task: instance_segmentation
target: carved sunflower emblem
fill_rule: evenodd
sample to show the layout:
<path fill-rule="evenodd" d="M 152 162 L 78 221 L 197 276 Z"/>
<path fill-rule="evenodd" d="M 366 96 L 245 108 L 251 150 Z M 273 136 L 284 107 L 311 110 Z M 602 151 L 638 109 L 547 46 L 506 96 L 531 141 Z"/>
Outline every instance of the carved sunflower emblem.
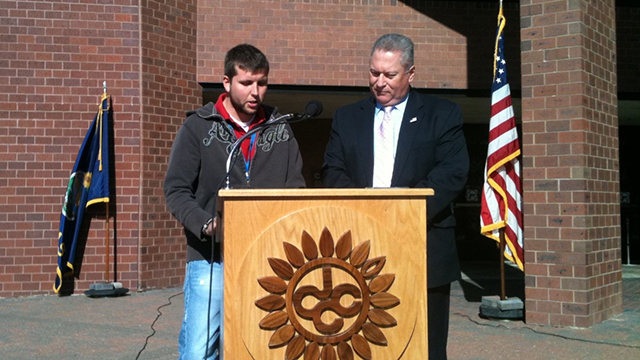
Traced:
<path fill-rule="evenodd" d="M 400 304 L 400 299 L 388 292 L 395 279 L 395 274 L 380 274 L 386 262 L 385 255 L 369 259 L 370 241 L 363 241 L 353 248 L 351 231 L 344 232 L 336 243 L 328 228 L 323 228 L 318 244 L 305 230 L 301 234 L 301 249 L 288 242 L 283 242 L 286 259 L 268 258 L 269 265 L 276 275 L 258 278 L 259 285 L 270 294 L 255 301 L 255 306 L 269 313 L 259 322 L 260 329 L 274 331 L 269 341 L 269 347 L 273 349 L 286 346 L 285 360 L 297 359 L 303 355 L 305 359 L 354 359 L 354 352 L 363 359 L 373 359 L 370 344 L 387 347 L 387 339 L 381 329 L 397 326 L 397 320 L 386 311 Z M 339 284 L 333 284 L 339 278 L 350 280 Z"/>

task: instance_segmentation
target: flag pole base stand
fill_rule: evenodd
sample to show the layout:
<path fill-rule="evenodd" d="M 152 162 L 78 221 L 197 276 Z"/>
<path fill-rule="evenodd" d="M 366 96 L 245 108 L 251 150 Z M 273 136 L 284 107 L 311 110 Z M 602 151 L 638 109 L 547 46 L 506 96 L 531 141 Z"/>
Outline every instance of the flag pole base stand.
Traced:
<path fill-rule="evenodd" d="M 507 320 L 522 320 L 524 317 L 524 305 L 521 299 L 516 297 L 512 298 L 506 298 L 505 300 L 501 300 L 499 296 L 483 296 L 479 316 L 486 319 Z"/>
<path fill-rule="evenodd" d="M 85 291 L 84 294 L 89 297 L 112 297 L 123 296 L 129 291 L 128 288 L 124 288 L 121 283 L 117 282 L 111 283 L 95 283 L 90 285 L 90 289 Z"/>

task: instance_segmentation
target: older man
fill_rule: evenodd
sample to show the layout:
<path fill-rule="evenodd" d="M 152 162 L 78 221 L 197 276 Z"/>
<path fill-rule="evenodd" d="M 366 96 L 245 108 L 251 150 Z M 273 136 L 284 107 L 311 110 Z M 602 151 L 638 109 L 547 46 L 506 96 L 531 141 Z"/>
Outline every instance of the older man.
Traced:
<path fill-rule="evenodd" d="M 421 94 L 410 87 L 417 73 L 414 64 L 414 44 L 409 38 L 398 34 L 386 34 L 376 41 L 370 54 L 369 84 L 372 97 L 338 109 L 334 115 L 330 139 L 325 153 L 324 176 L 324 186 L 345 188 L 390 187 L 433 188 L 436 194 L 428 199 L 427 212 L 428 306 L 429 360 L 447 359 L 446 348 L 448 333 L 450 284 L 461 277 L 454 232 L 455 220 L 452 211 L 452 203 L 466 183 L 469 164 L 466 142 L 462 129 L 463 123 L 460 108 L 454 103 L 431 96 Z"/>

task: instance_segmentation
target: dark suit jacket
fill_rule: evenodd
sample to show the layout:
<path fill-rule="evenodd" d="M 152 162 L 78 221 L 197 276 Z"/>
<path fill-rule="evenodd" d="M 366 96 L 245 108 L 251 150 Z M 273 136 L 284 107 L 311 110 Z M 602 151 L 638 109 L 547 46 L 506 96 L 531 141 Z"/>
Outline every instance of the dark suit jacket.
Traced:
<path fill-rule="evenodd" d="M 455 240 L 455 221 L 451 207 L 453 201 L 466 184 L 469 162 L 465 138 L 462 129 L 463 122 L 459 106 L 451 102 L 411 90 L 405 110 L 399 135 L 391 187 L 432 188 L 436 194 L 428 198 L 427 206 L 428 234 L 428 287 L 431 288 L 447 284 L 460 278 L 460 270 Z M 325 186 L 343 188 L 363 188 L 372 186 L 374 156 L 373 151 L 373 128 L 376 100 L 372 97 L 338 109 L 334 114 L 330 140 L 327 146 L 323 170 Z"/>

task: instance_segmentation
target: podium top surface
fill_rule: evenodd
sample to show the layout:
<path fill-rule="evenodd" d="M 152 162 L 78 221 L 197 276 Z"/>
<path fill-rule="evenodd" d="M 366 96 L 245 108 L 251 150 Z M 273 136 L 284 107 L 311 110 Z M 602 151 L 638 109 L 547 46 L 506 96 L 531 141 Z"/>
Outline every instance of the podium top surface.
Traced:
<path fill-rule="evenodd" d="M 368 188 L 364 189 L 360 188 L 354 189 L 318 188 L 312 189 L 223 189 L 219 191 L 219 197 L 223 198 L 250 198 L 265 197 L 292 198 L 323 198 L 330 197 L 334 198 L 347 197 L 371 198 L 388 197 L 415 198 L 430 196 L 434 195 L 434 190 L 429 188 Z"/>

